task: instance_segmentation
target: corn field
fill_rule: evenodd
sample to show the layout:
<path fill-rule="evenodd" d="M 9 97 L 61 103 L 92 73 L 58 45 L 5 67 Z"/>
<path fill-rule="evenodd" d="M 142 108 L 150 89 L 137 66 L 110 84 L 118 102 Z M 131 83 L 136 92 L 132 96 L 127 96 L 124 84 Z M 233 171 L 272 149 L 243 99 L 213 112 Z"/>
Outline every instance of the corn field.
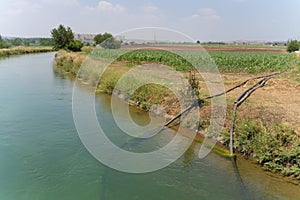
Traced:
<path fill-rule="evenodd" d="M 132 51 L 124 50 L 108 50 L 99 49 L 91 53 L 92 57 L 110 60 L 117 62 L 125 62 L 129 64 L 136 65 L 144 63 L 158 63 L 170 66 L 171 67 L 178 71 L 189 71 L 196 64 L 202 63 L 205 64 L 209 59 L 209 63 L 215 63 L 218 68 L 221 72 L 240 72 L 253 73 L 270 72 L 287 69 L 290 67 L 291 63 L 295 58 L 294 54 L 274 53 L 250 52 L 208 52 L 210 53 L 203 52 L 183 51 L 173 52 L 161 50 L 136 50 Z M 185 59 L 186 58 L 193 63 L 192 64 Z"/>

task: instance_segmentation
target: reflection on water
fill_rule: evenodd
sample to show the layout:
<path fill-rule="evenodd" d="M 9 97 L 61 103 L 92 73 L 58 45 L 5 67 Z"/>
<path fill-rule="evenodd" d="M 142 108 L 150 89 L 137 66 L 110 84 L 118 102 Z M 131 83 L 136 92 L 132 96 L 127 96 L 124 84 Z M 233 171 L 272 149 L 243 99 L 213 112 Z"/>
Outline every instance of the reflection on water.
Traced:
<path fill-rule="evenodd" d="M 195 148 L 197 153 L 199 149 L 196 149 L 197 144 L 198 143 L 194 142 L 192 144 L 187 150 L 184 154 L 183 157 L 183 159 L 184 157 L 183 162 L 187 168 L 192 162 L 192 161 L 197 154 L 195 152 Z"/>

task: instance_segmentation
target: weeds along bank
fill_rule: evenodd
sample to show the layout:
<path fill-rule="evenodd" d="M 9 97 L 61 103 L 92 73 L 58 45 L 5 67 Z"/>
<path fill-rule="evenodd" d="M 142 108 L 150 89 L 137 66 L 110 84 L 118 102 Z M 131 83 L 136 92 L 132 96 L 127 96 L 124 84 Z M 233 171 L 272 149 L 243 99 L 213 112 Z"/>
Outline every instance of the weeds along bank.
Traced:
<path fill-rule="evenodd" d="M 21 46 L 19 47 L 12 48 L 6 49 L 0 49 L 0 57 L 5 57 L 13 55 L 18 55 L 34 53 L 38 53 L 49 52 L 53 51 L 53 48 L 51 47 L 25 47 Z"/>
<path fill-rule="evenodd" d="M 269 105 L 265 104 L 266 96 L 260 95 L 259 90 L 255 97 L 257 101 L 250 98 L 246 104 L 241 106 L 241 111 L 238 111 L 238 117 L 234 137 L 234 149 L 246 157 L 255 159 L 264 169 L 269 170 L 294 179 L 300 180 L 300 142 L 299 133 L 297 125 L 297 119 L 294 119 L 293 123 L 286 123 L 282 120 L 281 115 L 286 115 L 287 111 L 278 108 L 281 112 L 277 112 L 276 107 L 269 110 Z M 295 93 L 300 89 L 296 85 L 300 83 L 299 79 L 299 62 L 294 54 L 270 53 L 246 53 L 214 52 L 210 55 L 216 59 L 216 63 L 222 73 L 226 89 L 241 81 L 249 76 L 255 76 L 256 73 L 264 73 L 281 70 L 288 69 L 292 66 L 296 67 L 291 73 L 293 77 L 290 80 L 286 78 L 279 83 L 290 82 L 287 86 L 288 92 Z M 107 69 L 98 84 L 98 73 L 91 64 L 89 72 L 80 77 L 82 80 L 92 85 L 97 86 L 99 92 L 112 93 L 115 86 L 120 77 L 134 66 L 141 64 L 161 63 L 170 66 L 174 69 L 184 74 L 188 77 L 188 71 L 192 68 L 188 62 L 173 55 L 167 52 L 146 50 L 126 53 L 116 59 Z M 168 119 L 176 115 L 179 111 L 179 103 L 171 92 L 166 88 L 158 85 L 150 84 L 139 88 L 131 97 L 128 101 L 145 110 L 149 110 L 153 104 L 160 104 L 165 108 Z M 79 68 L 86 58 L 91 49 L 84 49 L 83 52 L 75 53 L 60 51 L 56 54 L 55 61 L 55 68 L 72 76 L 76 76 Z M 229 141 L 229 128 L 232 107 L 234 100 L 245 88 L 241 88 L 239 91 L 227 96 L 228 110 L 227 115 L 226 126 L 222 132 L 222 136 L 218 138 L 224 145 L 228 145 Z M 210 102 L 205 102 L 200 113 L 201 118 L 200 126 L 203 134 L 209 125 L 210 113 Z M 208 94 L 204 82 L 198 74 L 200 98 Z M 113 58 L 117 51 L 123 50 L 110 50 L 101 55 L 108 59 Z M 274 90 L 275 94 L 268 93 L 276 99 L 276 94 L 281 95 L 276 88 Z M 235 83 L 231 82 L 231 78 L 237 76 L 241 77 Z M 276 81 L 270 83 L 271 87 L 277 86 Z M 287 116 L 286 121 L 293 121 Z M 295 87 L 296 91 L 289 86 Z M 282 99 L 283 103 L 287 99 Z M 127 98 L 122 95 L 121 98 Z M 230 73 L 230 77 L 226 76 Z M 268 95 L 267 91 L 264 95 Z"/>
<path fill-rule="evenodd" d="M 112 94 L 114 88 L 117 82 L 124 73 L 125 73 L 132 68 L 127 65 L 120 65 L 116 63 L 108 67 L 101 78 L 100 82 L 98 83 L 99 74 L 96 69 L 92 66 L 86 66 L 88 73 L 82 73 L 79 78 L 84 82 L 90 85 L 95 86 L 97 85 L 97 92 L 103 92 L 108 94 Z M 167 96 L 168 92 L 166 89 L 161 86 L 157 85 L 150 84 L 145 86 L 138 89 L 132 96 L 130 100 L 131 103 L 134 103 L 141 108 L 147 110 L 154 104 L 160 103 L 160 100 Z M 56 69 L 69 74 L 72 76 L 76 76 L 79 69 L 84 62 L 88 55 L 84 52 L 76 53 L 72 52 L 68 52 L 61 50 L 55 55 L 55 67 Z"/>

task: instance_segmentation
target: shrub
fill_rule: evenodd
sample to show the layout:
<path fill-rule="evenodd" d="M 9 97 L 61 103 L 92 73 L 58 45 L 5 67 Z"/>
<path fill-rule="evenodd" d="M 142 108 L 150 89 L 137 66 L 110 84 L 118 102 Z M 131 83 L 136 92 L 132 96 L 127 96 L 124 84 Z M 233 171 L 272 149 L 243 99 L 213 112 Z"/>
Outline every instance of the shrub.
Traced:
<path fill-rule="evenodd" d="M 287 51 L 291 53 L 292 52 L 298 51 L 300 47 L 300 46 L 299 42 L 296 40 L 292 40 L 290 41 L 289 42 L 287 47 Z"/>
<path fill-rule="evenodd" d="M 113 34 L 107 33 L 102 34 L 104 35 L 100 34 L 97 34 L 94 38 L 95 44 L 98 45 L 99 43 L 99 45 L 107 39 L 110 38 L 114 37 L 111 35 Z"/>
<path fill-rule="evenodd" d="M 68 44 L 67 49 L 71 50 L 72 51 L 77 52 L 81 51 L 82 46 L 83 48 L 83 43 L 81 41 L 77 40 L 73 41 L 72 41 Z"/>
<path fill-rule="evenodd" d="M 289 127 L 285 125 L 275 125 L 269 129 L 265 127 L 263 127 L 255 121 L 247 119 L 247 120 L 241 122 L 237 125 L 234 138 L 234 148 L 239 152 L 247 156 L 252 156 L 256 159 L 258 163 L 262 165 L 265 169 L 281 173 L 283 175 L 290 176 L 300 180 L 300 151 L 299 142 L 300 144 L 299 136 Z"/>

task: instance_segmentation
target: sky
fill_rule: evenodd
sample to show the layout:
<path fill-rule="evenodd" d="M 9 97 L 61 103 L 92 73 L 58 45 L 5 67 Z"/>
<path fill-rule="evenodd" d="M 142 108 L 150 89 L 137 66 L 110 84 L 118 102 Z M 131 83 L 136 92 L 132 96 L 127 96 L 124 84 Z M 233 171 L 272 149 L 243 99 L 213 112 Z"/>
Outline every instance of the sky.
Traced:
<path fill-rule="evenodd" d="M 285 41 L 289 39 L 300 39 L 300 0 L 187 0 L 183 1 L 159 0 L 78 0 L 0 0 L 0 33 L 2 36 L 21 37 L 50 37 L 50 33 L 51 29 L 56 28 L 60 24 L 71 27 L 74 33 L 90 33 L 94 34 L 108 32 L 115 34 L 128 30 L 136 28 L 149 27 L 160 27 L 179 31 L 199 41 L 235 41 L 239 40 L 256 41 Z"/>

